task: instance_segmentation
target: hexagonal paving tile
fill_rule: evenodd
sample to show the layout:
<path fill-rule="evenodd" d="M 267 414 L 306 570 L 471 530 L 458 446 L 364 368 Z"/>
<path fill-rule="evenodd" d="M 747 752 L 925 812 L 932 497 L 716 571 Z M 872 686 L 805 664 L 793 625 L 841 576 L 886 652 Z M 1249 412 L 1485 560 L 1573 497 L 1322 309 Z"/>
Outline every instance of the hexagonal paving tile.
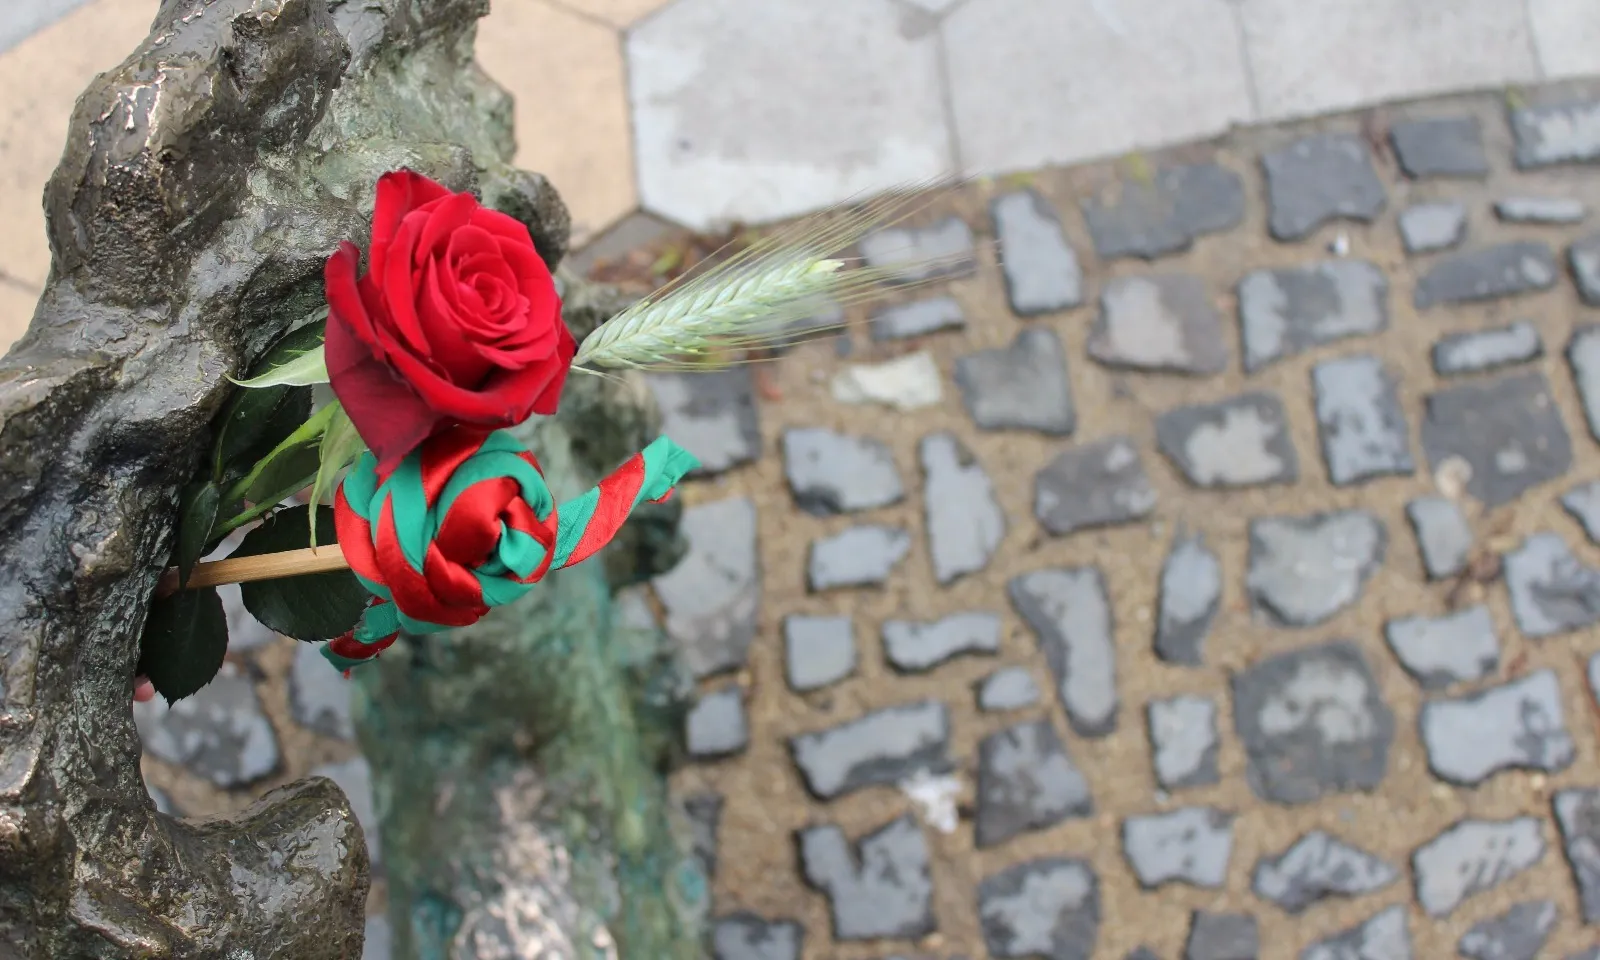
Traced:
<path fill-rule="evenodd" d="M 801 0 L 679 0 L 630 31 L 625 42 L 639 159 L 640 194 L 646 209 L 698 229 L 733 220 L 764 222 L 831 205 L 861 192 L 946 175 L 953 167 L 942 106 L 936 35 L 907 38 L 900 30 L 901 9 L 889 0 L 858 0 L 844 7 Z"/>

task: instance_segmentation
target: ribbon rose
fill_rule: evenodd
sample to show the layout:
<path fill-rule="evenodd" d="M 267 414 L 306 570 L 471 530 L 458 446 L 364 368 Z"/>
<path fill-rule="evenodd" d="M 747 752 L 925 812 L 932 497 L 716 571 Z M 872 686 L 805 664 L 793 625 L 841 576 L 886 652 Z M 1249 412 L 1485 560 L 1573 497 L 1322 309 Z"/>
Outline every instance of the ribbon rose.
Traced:
<path fill-rule="evenodd" d="M 391 644 L 399 630 L 424 635 L 474 623 L 492 609 L 520 598 L 549 571 L 579 563 L 608 543 L 639 503 L 664 501 L 685 474 L 699 465 L 693 456 L 667 438 L 660 437 L 587 492 L 557 508 L 534 456 L 506 431 L 487 433 L 457 428 L 430 437 L 381 482 L 373 454 L 363 454 L 337 492 L 334 505 L 337 538 L 354 574 L 375 597 L 354 631 L 328 643 L 323 655 L 343 671 L 372 657 Z"/>

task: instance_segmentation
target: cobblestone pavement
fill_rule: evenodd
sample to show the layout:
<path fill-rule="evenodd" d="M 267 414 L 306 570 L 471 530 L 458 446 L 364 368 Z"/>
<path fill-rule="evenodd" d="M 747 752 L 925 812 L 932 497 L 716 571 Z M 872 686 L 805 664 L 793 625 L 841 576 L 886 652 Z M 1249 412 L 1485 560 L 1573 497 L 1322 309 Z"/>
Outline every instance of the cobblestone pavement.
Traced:
<path fill-rule="evenodd" d="M 849 336 L 798 347 L 768 371 L 655 378 L 670 434 L 700 455 L 708 473 L 685 487 L 690 556 L 652 586 L 661 616 L 702 680 L 677 786 L 715 874 L 717 960 L 1091 960 L 1600 959 L 1600 216 L 1600 83 L 1455 98 L 1253 132 L 1142 159 L 972 184 L 942 197 L 907 228 L 864 242 L 863 255 L 887 263 L 906 249 L 971 248 L 971 266 L 860 321 Z M 222 679 L 176 711 L 139 707 L 150 780 L 190 813 L 225 808 L 321 764 L 361 790 L 340 686 L 301 648 L 265 637 Z"/>

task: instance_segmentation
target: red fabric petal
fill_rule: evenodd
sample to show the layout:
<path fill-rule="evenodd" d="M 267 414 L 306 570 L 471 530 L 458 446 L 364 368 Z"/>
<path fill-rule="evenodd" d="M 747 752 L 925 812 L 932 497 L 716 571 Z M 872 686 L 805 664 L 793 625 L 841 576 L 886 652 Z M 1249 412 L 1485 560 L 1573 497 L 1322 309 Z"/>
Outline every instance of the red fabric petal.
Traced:
<path fill-rule="evenodd" d="M 513 478 L 503 477 L 479 483 L 454 500 L 433 541 L 450 561 L 475 570 L 487 561 L 499 543 L 502 533 L 502 514 L 514 510 L 515 504 L 521 503 L 519 486 Z"/>
<path fill-rule="evenodd" d="M 349 504 L 342 484 L 336 489 L 334 502 L 336 539 L 352 571 L 368 580 L 379 583 L 385 582 L 378 565 L 373 545 L 370 525 Z"/>
<path fill-rule="evenodd" d="M 645 478 L 645 466 L 642 454 L 635 454 L 617 470 L 603 478 L 598 485 L 598 496 L 595 508 L 582 536 L 563 566 L 571 566 L 586 560 L 613 539 L 628 517 Z"/>
<path fill-rule="evenodd" d="M 449 627 L 470 625 L 487 613 L 487 607 L 444 603 L 434 594 L 426 577 L 414 570 L 406 559 L 397 538 L 391 502 L 385 500 L 380 515 L 376 549 L 379 566 L 385 573 L 383 581 L 388 587 L 397 607 L 411 618 Z"/>

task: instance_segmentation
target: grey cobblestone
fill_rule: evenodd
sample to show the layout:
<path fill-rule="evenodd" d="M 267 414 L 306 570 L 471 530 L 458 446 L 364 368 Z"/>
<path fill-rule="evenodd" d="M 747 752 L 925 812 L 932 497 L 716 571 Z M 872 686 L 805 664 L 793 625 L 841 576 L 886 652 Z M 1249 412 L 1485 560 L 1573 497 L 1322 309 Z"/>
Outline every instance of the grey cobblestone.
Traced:
<path fill-rule="evenodd" d="M 1040 697 L 1038 686 L 1030 671 L 1023 666 L 1003 667 L 990 674 L 977 684 L 976 695 L 978 705 L 981 710 L 992 712 L 1014 710 L 1033 705 Z"/>
<path fill-rule="evenodd" d="M 1300 954 L 1299 960 L 1413 960 L 1413 946 L 1405 907 L 1396 905 L 1385 909 L 1357 926 L 1341 931 L 1310 946 Z"/>
<path fill-rule="evenodd" d="M 1383 476 L 1411 474 L 1416 468 L 1410 450 L 1409 432 L 1399 399 L 1397 382 L 1377 356 L 1361 355 L 1320 362 L 1312 369 L 1319 434 L 1329 476 L 1334 485 L 1348 485 Z"/>
<path fill-rule="evenodd" d="M 1489 508 L 1507 503 L 1533 487 L 1564 475 L 1572 463 L 1572 444 L 1543 374 L 1527 371 L 1449 388 L 1426 396 L 1420 441 L 1434 472 L 1449 458 L 1461 458 L 1471 468 L 1465 491 Z"/>
<path fill-rule="evenodd" d="M 1505 555 L 1503 569 L 1514 618 L 1520 631 L 1526 636 L 1537 639 L 1574 631 L 1600 622 L 1600 570 L 1585 565 L 1573 554 L 1564 539 L 1555 534 L 1541 533 L 1527 538 L 1518 548 Z"/>
<path fill-rule="evenodd" d="M 1515 140 L 1515 161 L 1518 167 L 1525 170 L 1567 163 L 1600 163 L 1600 102 L 1569 101 L 1560 103 L 1524 107 L 1510 111 L 1510 123 Z"/>
<path fill-rule="evenodd" d="M 321 734 L 343 740 L 351 740 L 354 735 L 351 715 L 350 682 L 337 671 L 331 669 L 318 644 L 297 642 L 289 676 L 288 692 L 291 715 L 297 723 Z"/>
<path fill-rule="evenodd" d="M 1504 820 L 1462 820 L 1418 848 L 1412 856 L 1412 868 L 1417 902 L 1427 915 L 1438 918 L 1450 915 L 1470 897 L 1496 887 L 1537 864 L 1545 854 L 1546 844 L 1540 819 L 1530 816 Z"/>
<path fill-rule="evenodd" d="M 1133 522 L 1148 516 L 1156 506 L 1156 495 L 1144 468 L 1141 454 L 1131 437 L 1118 436 L 1069 448 L 1038 472 L 1035 481 L 1034 513 L 1041 525 L 1052 535 L 1066 535 L 1079 530 Z"/>
<path fill-rule="evenodd" d="M 990 955 L 998 960 L 1025 960 L 1043 955 L 1053 960 L 1092 960 L 1100 924 L 1100 881 L 1086 861 L 1063 858 L 1046 858 L 1025 862 L 986 877 L 978 886 L 978 909 L 983 939 Z"/>
<path fill-rule="evenodd" d="M 1458 944 L 1459 953 L 1469 960 L 1536 960 L 1560 916 L 1556 904 L 1548 899 L 1517 903 L 1506 911 L 1476 924 L 1463 935 Z"/>
<path fill-rule="evenodd" d="M 1568 259 L 1583 302 L 1591 306 L 1600 306 L 1600 233 L 1594 233 L 1586 236 L 1572 244 L 1568 252 Z"/>
<path fill-rule="evenodd" d="M 927 843 L 915 820 L 908 815 L 899 817 L 862 839 L 853 851 L 841 828 L 830 825 L 807 828 L 798 833 L 802 873 L 810 884 L 827 894 L 836 939 L 843 940 L 919 938 L 933 931 L 937 925 L 932 908 L 933 887 Z"/>
<path fill-rule="evenodd" d="M 1389 281 L 1375 264 L 1358 260 L 1327 260 L 1292 268 L 1260 270 L 1248 274 L 1238 285 L 1238 299 L 1246 372 L 1253 372 L 1271 363 L 1318 346 L 1351 337 L 1377 334 L 1388 326 Z"/>
<path fill-rule="evenodd" d="M 1119 277 L 1109 281 L 1101 295 L 1100 310 L 1089 337 L 1087 351 L 1092 358 L 1110 367 L 1204 375 L 1219 373 L 1226 369 L 1230 360 L 1221 315 L 1213 303 L 1204 280 L 1198 276 L 1173 273 Z"/>
<path fill-rule="evenodd" d="M 1582 222 L 1587 216 L 1587 209 L 1583 201 L 1572 198 L 1518 196 L 1501 199 L 1495 203 L 1495 213 L 1503 222 L 1513 223 L 1569 225 Z"/>
<path fill-rule="evenodd" d="M 1600 440 L 1600 325 L 1584 325 L 1576 328 L 1567 348 L 1567 358 L 1570 365 L 1591 435 Z"/>
<path fill-rule="evenodd" d="M 1245 194 L 1242 177 L 1222 166 L 1207 163 L 1163 168 L 1148 182 L 1120 182 L 1116 202 L 1107 203 L 1091 197 L 1080 202 L 1083 214 L 1098 255 L 1103 260 L 1134 256 L 1149 260 L 1188 249 L 1199 236 L 1232 229 L 1240 224 L 1244 218 Z"/>
<path fill-rule="evenodd" d="M 1294 483 L 1298 478 L 1298 457 L 1289 434 L 1283 402 L 1275 393 L 1251 392 L 1212 403 L 1183 406 L 1157 416 L 1155 425 L 1158 448 L 1183 474 L 1191 484 L 1204 489 L 1235 488 L 1277 483 Z"/>
<path fill-rule="evenodd" d="M 692 848 L 707 877 L 714 878 L 717 867 L 717 856 L 721 816 L 726 800 L 718 793 L 701 793 L 686 798 L 684 802 L 684 812 L 690 826 Z"/>
<path fill-rule="evenodd" d="M 1489 172 L 1488 158 L 1484 149 L 1481 126 L 1476 117 L 1468 115 L 1428 118 L 1397 123 L 1391 128 L 1391 141 L 1400 164 L 1407 175 L 1414 178 L 1437 177 L 1485 177 Z"/>
<path fill-rule="evenodd" d="M 819 516 L 876 509 L 899 502 L 905 495 L 899 470 L 887 445 L 875 438 L 849 435 L 823 428 L 796 428 L 784 431 L 780 440 L 786 477 L 797 506 L 804 512 Z"/>
<path fill-rule="evenodd" d="M 1197 910 L 1192 913 L 1190 927 L 1183 954 L 1184 960 L 1259 960 L 1259 934 L 1257 920 L 1249 914 L 1219 913 Z"/>
<path fill-rule="evenodd" d="M 680 528 L 689 550 L 677 566 L 652 582 L 656 594 L 665 609 L 665 630 L 681 651 L 686 664 L 695 677 L 709 676 L 743 666 L 754 636 L 761 594 L 755 504 L 747 498 L 733 498 L 684 508 Z"/>
<path fill-rule="evenodd" d="M 1034 634 L 1057 683 L 1058 697 L 1076 734 L 1087 737 L 1105 736 L 1115 729 L 1118 706 L 1115 647 L 1112 614 L 1102 574 L 1094 568 L 1040 570 L 1010 579 L 1006 587 L 1014 608 Z"/>
<path fill-rule="evenodd" d="M 1404 669 L 1426 690 L 1440 690 L 1455 684 L 1476 682 L 1494 674 L 1500 663 L 1500 644 L 1488 609 L 1480 604 L 1437 617 L 1414 616 L 1387 621 L 1384 638 Z"/>
<path fill-rule="evenodd" d="M 1007 521 L 989 476 L 975 456 L 953 433 L 937 433 L 923 438 L 919 445 L 919 457 L 924 476 L 924 514 L 929 552 L 936 580 L 942 585 L 947 585 L 964 576 L 976 573 L 987 567 L 1005 537 Z"/>
<path fill-rule="evenodd" d="M 241 787 L 263 779 L 279 767 L 280 757 L 277 736 L 249 677 L 232 663 L 225 663 L 216 678 L 194 695 L 170 706 L 161 698 L 133 705 L 134 721 L 145 749 L 157 758 L 180 766 L 220 788 Z"/>
<path fill-rule="evenodd" d="M 790 739 L 791 752 L 810 792 L 821 799 L 831 799 L 868 786 L 896 783 L 921 770 L 941 771 L 949 767 L 950 722 L 946 706 L 935 701 L 921 701 L 875 711 L 855 720 L 817 732 L 797 735 Z"/>
<path fill-rule="evenodd" d="M 1553 798 L 1552 805 L 1563 846 L 1563 851 L 1578 891 L 1579 908 L 1584 924 L 1600 925 L 1600 788 L 1574 788 L 1558 791 Z"/>
<path fill-rule="evenodd" d="M 691 476 L 716 474 L 755 460 L 761 454 L 762 440 L 749 369 L 736 369 L 692 374 L 651 374 L 647 379 L 661 412 L 663 434 L 671 436 L 695 454 L 701 465 Z"/>
<path fill-rule="evenodd" d="M 1446 782 L 1472 787 L 1505 770 L 1537 770 L 1556 773 L 1570 765 L 1576 757 L 1576 747 L 1565 725 L 1558 681 L 1553 670 L 1541 670 L 1461 699 L 1435 700 L 1424 704 L 1419 719 L 1419 730 L 1432 772 Z"/>
<path fill-rule="evenodd" d="M 1358 136 L 1339 134 L 1319 134 L 1302 139 L 1281 150 L 1265 154 L 1262 159 L 1268 191 L 1270 233 L 1279 241 L 1302 240 L 1324 224 L 1341 219 L 1371 223 L 1386 206 L 1386 192 L 1374 169 L 1368 147 Z"/>
<path fill-rule="evenodd" d="M 792 920 L 768 920 L 748 912 L 740 912 L 713 921 L 711 938 L 714 960 L 800 960 L 804 939 L 804 932 L 800 924 Z"/>
<path fill-rule="evenodd" d="M 962 330 L 966 325 L 966 317 L 958 301 L 948 296 L 937 296 L 889 306 L 874 312 L 870 321 L 869 331 L 872 339 L 879 342 L 911 339 L 936 333 Z"/>
<path fill-rule="evenodd" d="M 1171 791 L 1184 788 L 1210 785 L 1219 782 L 1218 756 L 1219 744 L 1216 706 L 1210 699 L 1196 695 L 1184 695 L 1172 698 L 1151 700 L 1146 707 L 1153 766 L 1157 783 L 1165 790 Z"/>
<path fill-rule="evenodd" d="M 716 759 L 741 752 L 747 747 L 749 737 L 742 690 L 736 686 L 729 686 L 707 694 L 699 699 L 688 712 L 686 719 L 686 741 L 689 755 L 697 759 Z"/>
<path fill-rule="evenodd" d="M 1248 757 L 1247 779 L 1254 792 L 1264 799 L 1286 804 L 1309 803 L 1333 793 L 1376 790 L 1386 773 L 1395 730 L 1394 714 L 1382 700 L 1372 672 L 1360 650 L 1350 641 L 1332 641 L 1266 658 L 1232 676 L 1234 726 Z"/>
<path fill-rule="evenodd" d="M 999 614 L 983 611 L 973 611 L 950 615 L 935 621 L 921 622 L 901 620 L 886 621 L 882 626 L 882 640 L 886 658 L 896 670 L 909 673 L 924 672 L 957 656 L 966 654 L 993 655 L 999 653 L 1002 623 Z"/>
<path fill-rule="evenodd" d="M 1436 580 L 1452 577 L 1461 572 L 1466 566 L 1473 543 L 1472 530 L 1458 504 L 1445 497 L 1422 497 L 1407 503 L 1407 516 L 1416 537 L 1424 568 L 1429 579 Z"/>
<path fill-rule="evenodd" d="M 1198 667 L 1203 663 L 1205 642 L 1220 606 L 1222 593 L 1222 568 L 1215 555 L 1199 535 L 1177 537 L 1162 567 L 1157 623 L 1154 644 L 1156 655 L 1166 662 Z"/>
<path fill-rule="evenodd" d="M 1168 883 L 1179 882 L 1200 888 L 1219 889 L 1225 884 L 1233 843 L 1233 815 L 1220 810 L 1203 807 L 1185 807 L 1166 813 L 1128 817 L 1122 823 L 1122 839 L 1124 855 L 1142 888 L 1153 889 Z"/>
<path fill-rule="evenodd" d="M 785 618 L 783 625 L 786 673 L 789 686 L 797 692 L 807 692 L 823 688 L 844 679 L 856 670 L 857 659 L 853 620 L 847 616 L 811 616 L 793 615 Z"/>
<path fill-rule="evenodd" d="M 1001 195 L 991 203 L 991 212 L 1000 249 L 1000 258 L 1009 304 L 1015 315 L 1029 317 L 1073 308 L 1083 303 L 1083 272 L 1076 253 L 1067 239 L 1056 214 L 1047 201 L 1034 191 L 1026 190 Z"/>
<path fill-rule="evenodd" d="M 1332 895 L 1351 898 L 1376 892 L 1398 881 L 1401 875 L 1399 869 L 1370 853 L 1318 829 L 1304 835 L 1280 855 L 1258 859 L 1252 877 L 1252 891 L 1291 914 L 1299 914 Z"/>
<path fill-rule="evenodd" d="M 919 282 L 937 277 L 956 277 L 971 275 L 976 269 L 974 238 L 970 226 L 960 218 L 951 216 L 926 226 L 897 226 L 873 232 L 862 239 L 859 244 L 861 255 L 869 266 L 890 271 L 893 280 L 905 283 Z"/>
<path fill-rule="evenodd" d="M 1342 511 L 1302 517 L 1271 517 L 1252 520 L 1249 526 L 1250 545 L 1246 586 L 1256 607 L 1284 626 L 1309 627 L 1323 622 L 1358 600 L 1366 583 L 1383 559 L 1388 538 L 1380 520 L 1362 511 Z"/>
<path fill-rule="evenodd" d="M 1548 289 L 1556 284 L 1560 271 L 1548 244 L 1532 241 L 1513 241 L 1484 249 L 1454 254 L 1436 264 L 1418 277 L 1413 304 L 1420 310 L 1442 305 L 1467 303 L 1496 299 Z"/>
<path fill-rule="evenodd" d="M 1543 343 L 1537 328 L 1530 322 L 1520 321 L 1507 326 L 1448 335 L 1436 342 L 1431 355 L 1435 371 L 1441 376 L 1483 372 L 1533 360 L 1543 356 Z"/>
<path fill-rule="evenodd" d="M 875 524 L 852 527 L 834 535 L 817 539 L 811 544 L 807 566 L 808 588 L 816 592 L 844 588 L 882 586 L 896 567 L 907 557 L 911 549 L 911 535 L 904 528 Z"/>
<path fill-rule="evenodd" d="M 956 360 L 954 377 L 969 415 L 981 430 L 1028 430 L 1056 436 L 1069 435 L 1075 431 L 1077 418 L 1064 351 L 1055 331 L 1036 327 L 1020 333 L 1008 347 L 974 352 Z"/>
<path fill-rule="evenodd" d="M 1592 543 L 1600 544 L 1600 481 L 1591 481 L 1571 488 L 1561 496 L 1560 501 L 1566 512 L 1579 522 L 1586 536 Z"/>
<path fill-rule="evenodd" d="M 1073 762 L 1048 718 L 1015 725 L 986 737 L 979 743 L 975 843 L 980 849 L 1000 845 L 1024 833 L 1047 828 L 1070 818 L 1090 816 L 1094 808 L 1088 780 Z"/>
<path fill-rule="evenodd" d="M 1467 210 L 1463 204 L 1455 202 L 1436 202 L 1413 205 L 1400 213 L 1398 224 L 1406 251 L 1411 254 L 1431 253 L 1456 247 L 1465 239 L 1467 228 Z"/>

